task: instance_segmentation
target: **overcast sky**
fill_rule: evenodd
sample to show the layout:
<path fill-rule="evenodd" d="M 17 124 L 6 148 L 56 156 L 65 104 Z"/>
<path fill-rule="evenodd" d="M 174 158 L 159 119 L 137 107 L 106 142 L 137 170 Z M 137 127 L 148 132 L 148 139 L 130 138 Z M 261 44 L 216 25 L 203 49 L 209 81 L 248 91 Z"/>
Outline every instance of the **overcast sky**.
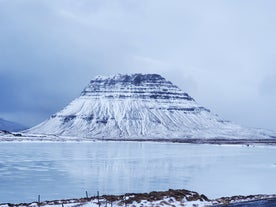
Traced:
<path fill-rule="evenodd" d="M 276 4 L 275 0 L 167 0 L 0 0 L 0 117 L 10 120 L 19 122 L 27 126 L 31 126 L 39 123 L 61 109 L 78 96 L 84 87 L 97 75 L 109 75 L 119 73 L 159 73 L 193 97 L 199 104 L 204 106 L 224 119 L 233 121 L 242 125 L 276 130 Z"/>

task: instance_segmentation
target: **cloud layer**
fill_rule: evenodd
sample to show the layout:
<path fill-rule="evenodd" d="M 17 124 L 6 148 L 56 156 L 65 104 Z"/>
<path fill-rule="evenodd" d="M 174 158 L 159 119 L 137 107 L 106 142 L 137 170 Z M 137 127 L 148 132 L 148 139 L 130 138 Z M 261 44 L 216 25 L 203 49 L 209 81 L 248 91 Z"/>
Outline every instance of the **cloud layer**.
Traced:
<path fill-rule="evenodd" d="M 276 70 L 275 66 L 276 30 L 274 26 L 276 17 L 275 11 L 276 3 L 272 0 L 257 1 L 251 0 L 240 1 L 236 0 L 187 1 L 175 0 L 131 0 L 127 1 L 113 0 L 58 0 L 54 1 L 40 0 L 0 0 L 0 92 L 1 96 L 0 109 L 0 117 L 20 122 L 29 126 L 39 123 L 66 105 L 77 96 L 93 77 L 99 74 L 105 75 L 117 73 L 159 73 L 187 92 L 201 104 L 205 106 L 222 117 L 247 126 L 275 129 L 276 115 L 274 111 L 276 107 Z"/>

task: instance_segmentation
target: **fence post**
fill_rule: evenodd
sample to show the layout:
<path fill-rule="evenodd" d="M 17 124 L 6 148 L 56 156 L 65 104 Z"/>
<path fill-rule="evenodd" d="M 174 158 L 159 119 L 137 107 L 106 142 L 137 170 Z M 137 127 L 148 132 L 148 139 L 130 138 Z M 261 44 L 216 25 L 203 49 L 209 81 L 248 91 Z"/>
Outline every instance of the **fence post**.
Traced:
<path fill-rule="evenodd" d="M 99 192 L 98 190 L 97 193 L 98 205 L 100 207 Z"/>
<path fill-rule="evenodd" d="M 86 190 L 86 197 L 88 201 L 88 192 Z"/>
<path fill-rule="evenodd" d="M 38 195 L 38 206 L 40 206 L 40 195 Z"/>

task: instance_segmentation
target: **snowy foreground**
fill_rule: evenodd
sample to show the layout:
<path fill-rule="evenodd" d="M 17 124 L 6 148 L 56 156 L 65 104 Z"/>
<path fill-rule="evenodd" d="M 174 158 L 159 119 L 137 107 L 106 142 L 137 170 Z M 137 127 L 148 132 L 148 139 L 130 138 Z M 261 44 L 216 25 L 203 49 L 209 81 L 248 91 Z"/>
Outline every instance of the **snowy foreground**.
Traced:
<path fill-rule="evenodd" d="M 0 204 L 0 207 L 9 207 L 13 206 L 20 207 L 36 207 L 40 206 L 49 207 L 56 207 L 60 206 L 65 207 L 98 207 L 102 206 L 105 207 L 109 206 L 116 207 L 128 206 L 132 207 L 145 206 L 143 207 L 152 206 L 173 206 L 196 207 L 226 206 L 229 204 L 246 202 L 247 201 L 254 201 L 268 199 L 275 199 L 276 195 L 261 195 L 241 196 L 225 197 L 213 200 L 209 200 L 205 195 L 190 191 L 186 190 L 173 190 L 169 189 L 171 190 L 165 191 L 138 194 L 112 195 L 105 195 L 101 196 L 89 197 L 77 199 L 60 200 L 37 202 L 30 203 L 12 204 Z"/>

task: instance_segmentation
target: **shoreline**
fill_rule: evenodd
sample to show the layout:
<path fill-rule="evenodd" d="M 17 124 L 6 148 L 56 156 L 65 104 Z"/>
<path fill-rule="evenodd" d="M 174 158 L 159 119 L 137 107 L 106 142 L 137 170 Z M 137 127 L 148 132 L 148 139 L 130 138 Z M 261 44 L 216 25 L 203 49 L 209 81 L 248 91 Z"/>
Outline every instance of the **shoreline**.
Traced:
<path fill-rule="evenodd" d="M 215 138 L 169 138 L 171 139 L 165 138 L 147 138 L 149 139 L 143 138 L 88 138 L 68 137 L 64 136 L 44 135 L 25 135 L 17 136 L 19 135 L 14 136 L 0 135 L 0 142 L 19 142 L 17 143 L 24 142 L 93 142 L 102 141 L 111 142 L 109 141 L 118 142 L 142 142 L 173 143 L 196 144 L 201 144 L 224 145 L 246 145 L 248 146 L 253 145 L 272 146 L 276 146 L 276 138 L 264 139 L 249 139 Z"/>
<path fill-rule="evenodd" d="M 177 138 L 178 139 L 97 139 L 95 140 L 106 141 L 126 141 L 145 142 L 155 142 L 172 143 L 176 143 L 195 144 L 205 144 L 224 145 L 253 145 L 251 144 L 260 145 L 276 145 L 276 139 L 219 139 L 221 138 L 215 139 L 210 139 L 190 138 L 185 138 L 181 139 Z"/>
<path fill-rule="evenodd" d="M 98 141 L 131 142 L 151 142 L 170 143 L 174 143 L 197 144 L 203 144 L 226 145 L 276 145 L 276 137 L 264 138 L 227 138 L 223 137 L 207 138 L 196 138 L 198 137 L 192 138 L 187 137 L 179 138 L 152 138 L 148 137 L 143 138 L 137 137 L 130 138 L 116 137 L 105 137 L 100 138 L 94 137 L 84 137 L 55 135 L 53 134 L 32 134 L 12 132 L 0 130 L 0 142 L 94 142 Z"/>

